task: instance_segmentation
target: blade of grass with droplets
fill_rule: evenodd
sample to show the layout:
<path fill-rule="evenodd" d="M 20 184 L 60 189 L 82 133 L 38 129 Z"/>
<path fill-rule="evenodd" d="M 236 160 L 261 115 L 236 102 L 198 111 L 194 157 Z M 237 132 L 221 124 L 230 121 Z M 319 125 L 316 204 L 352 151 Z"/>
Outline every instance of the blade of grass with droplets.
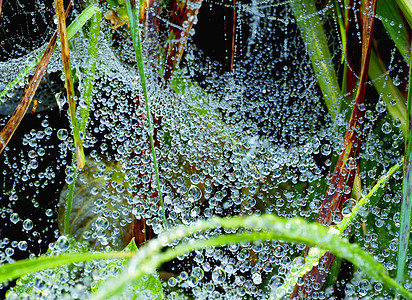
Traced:
<path fill-rule="evenodd" d="M 411 27 L 412 27 L 412 2 L 409 0 L 396 0 L 396 1 L 398 5 L 405 17 Z"/>
<path fill-rule="evenodd" d="M 64 229 L 64 235 L 68 236 L 70 233 L 70 226 L 71 214 L 73 198 L 75 185 L 77 178 L 77 169 L 73 161 L 74 172 L 73 176 L 73 180 L 69 185 L 68 190 L 68 194 L 65 207 Z"/>
<path fill-rule="evenodd" d="M 409 79 L 407 105 L 407 118 L 406 125 L 407 131 L 405 145 L 405 154 L 403 174 L 402 195 L 402 200 L 400 216 L 400 224 L 398 249 L 397 264 L 397 276 L 396 278 L 399 284 L 403 284 L 405 279 L 404 274 L 406 258 L 408 251 L 411 224 L 412 208 L 412 134 L 412 62 L 412 56 L 409 63 Z"/>
<path fill-rule="evenodd" d="M 23 70 L 17 75 L 15 79 L 6 86 L 0 93 L 0 105 L 5 102 L 7 98 L 3 97 L 10 92 L 18 83 L 24 80 L 30 73 L 32 69 L 36 67 L 39 63 L 44 53 L 44 52 L 37 57 Z M 69 41 L 80 29 L 99 9 L 93 5 L 89 5 L 70 25 L 67 29 L 67 34 Z M 57 48 L 56 45 L 53 50 Z"/>
<path fill-rule="evenodd" d="M 318 83 L 323 95 L 325 103 L 332 118 L 335 118 L 341 109 L 342 98 L 340 94 L 340 90 L 338 80 L 334 69 L 333 68 L 332 58 L 330 53 L 326 36 L 315 5 L 315 1 L 309 0 L 305 0 L 301 1 L 291 1 L 289 4 L 292 10 L 306 46 L 307 48 L 307 52 L 311 60 L 314 71 L 317 77 Z"/>
<path fill-rule="evenodd" d="M 157 187 L 161 205 L 164 222 L 164 226 L 166 226 L 166 217 L 165 208 L 160 185 L 160 181 L 158 167 L 156 157 L 154 141 L 153 134 L 153 128 L 151 120 L 151 116 L 150 105 L 148 97 L 145 76 L 141 42 L 140 35 L 138 31 L 138 25 L 136 5 L 134 0 L 126 0 L 127 9 L 130 23 L 130 28 L 132 36 L 136 59 L 138 66 L 139 73 L 145 101 L 147 117 L 148 124 L 149 130 L 149 136 L 154 167 Z"/>
<path fill-rule="evenodd" d="M 43 76 L 45 72 L 49 61 L 56 45 L 57 37 L 57 30 L 52 37 L 38 64 L 34 74 L 30 81 L 25 93 L 12 116 L 11 116 L 9 120 L 0 133 L 0 154 L 4 150 L 24 116 L 33 98 Z M 69 3 L 66 13 L 67 15 L 71 7 L 71 3 Z"/>
<path fill-rule="evenodd" d="M 382 17 L 380 19 L 391 38 L 394 42 L 398 50 L 406 60 L 406 56 L 409 51 L 409 35 L 402 18 L 398 11 L 398 7 L 395 0 L 387 0 L 385 1 L 378 1 L 377 6 L 377 14 Z"/>
<path fill-rule="evenodd" d="M 84 81 L 85 89 L 83 95 L 84 102 L 86 107 L 81 107 L 80 114 L 81 118 L 79 126 L 80 131 L 84 136 L 89 120 L 90 106 L 92 93 L 94 82 L 96 65 L 97 51 L 98 38 L 100 33 L 100 29 L 101 19 L 102 15 L 100 11 L 97 11 L 92 19 L 90 27 L 89 39 L 88 58 L 88 65 L 85 69 L 85 83 Z"/>
<path fill-rule="evenodd" d="M 58 28 L 60 40 L 60 45 L 65 78 L 66 89 L 67 95 L 67 99 L 69 107 L 70 117 L 74 140 L 76 157 L 77 161 L 77 168 L 84 168 L 85 162 L 85 157 L 82 142 L 80 138 L 78 122 L 76 116 L 76 108 L 74 86 L 73 80 L 71 72 L 70 57 L 69 47 L 66 26 L 66 17 L 65 17 L 63 0 L 56 0 L 55 3 L 56 7 L 56 11 L 58 18 Z"/>
<path fill-rule="evenodd" d="M 407 112 L 404 98 L 402 94 L 399 90 L 394 84 L 387 71 L 382 60 L 377 56 L 376 52 L 372 50 L 370 56 L 369 76 L 375 88 L 380 95 L 382 100 L 386 103 L 386 107 L 391 117 L 400 121 L 401 125 L 400 125 L 404 135 L 406 134 L 407 128 L 406 126 Z M 392 104 L 395 99 L 395 105 Z"/>
<path fill-rule="evenodd" d="M 350 214 L 343 217 L 342 221 L 338 224 L 329 228 L 336 228 L 336 229 L 342 237 L 345 232 L 354 221 L 356 217 L 359 213 L 360 209 L 366 207 L 370 203 L 372 199 L 376 202 L 375 195 L 382 195 L 382 192 L 386 187 L 388 180 L 401 168 L 401 164 L 396 164 L 383 176 L 378 180 L 376 184 L 372 187 L 367 195 L 361 198 L 352 210 Z M 282 290 L 287 291 L 298 282 L 298 279 L 303 276 L 308 272 L 314 267 L 318 265 L 320 259 L 327 251 L 316 248 L 310 248 L 308 254 L 305 258 L 305 264 L 297 266 L 294 272 L 291 272 L 286 275 L 284 282 L 282 286 Z"/>
<path fill-rule="evenodd" d="M 198 221 L 188 226 L 182 225 L 161 234 L 157 239 L 149 241 L 147 245 L 141 247 L 137 253 L 129 262 L 127 267 L 119 277 L 110 281 L 97 292 L 91 299 L 106 299 L 122 289 L 127 283 L 140 278 L 145 274 L 153 271 L 164 263 L 176 257 L 197 249 L 202 249 L 208 247 L 216 247 L 243 242 L 262 241 L 274 239 L 298 243 L 306 243 L 330 251 L 360 267 L 372 278 L 383 283 L 395 291 L 399 291 L 406 299 L 412 299 L 412 294 L 387 275 L 385 267 L 376 261 L 372 256 L 361 249 L 358 245 L 349 243 L 346 239 L 342 239 L 336 234 L 319 224 L 309 223 L 301 218 L 283 219 L 273 215 L 267 214 L 259 216 L 223 218 L 215 217 L 206 221 Z M 182 243 L 163 252 L 164 245 L 189 236 L 197 232 L 219 227 L 229 229 L 244 228 L 253 232 L 241 232 L 234 234 L 220 235 L 204 240 L 193 240 L 188 243 Z"/>
<path fill-rule="evenodd" d="M 45 51 L 27 88 L 25 93 L 12 116 L 10 118 L 0 133 L 0 154 L 4 150 L 24 116 L 33 98 L 35 93 L 46 70 L 48 63 L 50 59 L 55 45 L 57 40 L 57 32 L 55 32 L 50 41 Z"/>
<path fill-rule="evenodd" d="M 13 263 L 8 263 L 0 265 L 0 282 L 4 282 L 15 279 L 28 274 L 50 268 L 57 267 L 64 264 L 94 260 L 102 259 L 125 258 L 131 257 L 134 253 L 120 251 L 118 252 L 100 252 L 74 253 L 55 256 L 43 256 L 33 259 L 26 259 L 17 261 Z"/>

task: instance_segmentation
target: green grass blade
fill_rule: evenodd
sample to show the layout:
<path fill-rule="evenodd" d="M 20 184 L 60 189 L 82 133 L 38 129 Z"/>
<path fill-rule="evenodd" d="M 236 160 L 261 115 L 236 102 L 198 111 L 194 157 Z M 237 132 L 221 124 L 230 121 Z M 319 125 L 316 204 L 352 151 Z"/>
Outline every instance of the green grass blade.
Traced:
<path fill-rule="evenodd" d="M 163 263 L 173 258 L 196 249 L 202 249 L 206 247 L 219 246 L 237 243 L 242 241 L 247 242 L 261 240 L 279 239 L 290 242 L 304 243 L 328 250 L 349 261 L 361 268 L 371 277 L 398 291 L 407 299 L 412 299 L 412 294 L 402 287 L 394 280 L 386 275 L 386 270 L 383 265 L 375 261 L 373 257 L 361 249 L 358 245 L 349 243 L 346 239 L 341 239 L 338 235 L 336 229 L 332 230 L 315 223 L 309 223 L 301 218 L 283 219 L 273 215 L 266 214 L 259 216 L 223 218 L 216 217 L 205 221 L 201 220 L 189 226 L 179 226 L 160 235 L 158 239 L 152 240 L 146 245 L 140 248 L 138 253 L 130 260 L 127 269 L 119 277 L 105 285 L 92 299 L 105 299 L 116 291 L 121 289 L 126 283 L 141 278 L 144 274 L 152 272 Z M 191 235 L 202 230 L 214 229 L 220 227 L 231 229 L 242 228 L 253 231 L 226 235 L 220 235 L 207 240 L 193 240 L 189 243 L 183 243 L 166 251 L 162 251 L 165 244 Z"/>
<path fill-rule="evenodd" d="M 409 0 L 396 0 L 396 1 L 398 5 L 405 17 L 410 26 L 412 27 L 412 2 Z M 389 0 L 384 0 L 387 1 Z"/>
<path fill-rule="evenodd" d="M 74 253 L 55 256 L 42 256 L 38 258 L 32 259 L 27 259 L 16 261 L 18 262 L 4 264 L 0 266 L 0 282 L 4 282 L 18 278 L 24 275 L 39 271 L 50 268 L 56 267 L 65 264 L 86 261 L 102 259 L 123 258 L 128 258 L 134 255 L 133 253 L 120 251 L 118 252 L 97 252 L 93 253 L 89 252 L 85 253 Z"/>
<path fill-rule="evenodd" d="M 74 170 L 73 179 L 73 180 L 69 185 L 68 190 L 68 194 L 66 203 L 65 208 L 64 228 L 64 235 L 67 236 L 70 234 L 70 225 L 71 211 L 73 198 L 75 185 L 77 178 L 77 169 L 73 163 Z"/>
<path fill-rule="evenodd" d="M 377 14 L 382 17 L 380 19 L 391 38 L 394 42 L 398 50 L 405 59 L 409 50 L 409 38 L 407 30 L 404 25 L 402 18 L 398 11 L 398 7 L 395 0 L 387 0 L 383 1 L 377 1 Z"/>
<path fill-rule="evenodd" d="M 69 41 L 80 29 L 99 9 L 94 5 L 89 5 L 67 28 L 67 34 Z M 26 68 L 17 75 L 15 79 L 6 86 L 0 93 L 0 105 L 5 102 L 7 98 L 2 98 L 7 94 L 12 90 L 13 90 L 15 86 L 30 74 L 31 70 L 37 66 L 43 54 L 43 51 L 39 56 L 32 61 Z"/>
<path fill-rule="evenodd" d="M 412 57 L 410 60 L 408 93 L 407 104 L 407 112 L 408 114 L 406 127 L 407 131 L 405 145 L 405 156 L 403 173 L 404 173 L 402 189 L 402 202 L 400 216 L 400 222 L 399 241 L 397 263 L 397 280 L 400 284 L 404 284 L 404 272 L 408 248 L 411 224 L 412 208 L 412 131 L 412 66 Z"/>
<path fill-rule="evenodd" d="M 136 58 L 144 96 L 145 100 L 146 109 L 149 131 L 149 137 L 150 141 L 154 167 L 155 171 L 156 181 L 164 222 L 164 226 L 166 226 L 166 219 L 165 208 L 161 190 L 160 185 L 160 181 L 158 167 L 156 157 L 154 141 L 153 134 L 153 128 L 151 120 L 151 116 L 150 105 L 148 98 L 146 82 L 145 77 L 144 66 L 141 43 L 140 34 L 138 31 L 138 24 L 135 0 L 127 0 L 126 2 L 128 14 L 130 22 L 130 26 Z"/>
<path fill-rule="evenodd" d="M 341 112 L 342 97 L 340 94 L 340 88 L 336 74 L 333 68 L 332 58 L 330 53 L 326 36 L 315 5 L 316 1 L 310 0 L 304 0 L 302 1 L 291 1 L 289 4 L 292 9 L 294 15 L 298 26 L 301 31 L 303 39 L 306 45 L 309 56 L 320 87 L 328 110 L 332 118 L 335 118 L 337 113 Z"/>
<path fill-rule="evenodd" d="M 89 115 L 91 99 L 94 82 L 94 78 L 96 66 L 97 50 L 98 38 L 100 33 L 100 29 L 101 19 L 102 15 L 100 11 L 96 11 L 91 23 L 90 30 L 89 39 L 88 58 L 88 62 L 91 63 L 84 71 L 86 72 L 85 77 L 85 90 L 83 96 L 85 103 L 86 107 L 82 107 L 80 113 L 81 118 L 79 127 L 81 133 L 85 134 L 86 129 L 89 121 Z"/>
<path fill-rule="evenodd" d="M 370 56 L 369 72 L 368 75 L 372 81 L 375 88 L 380 95 L 382 100 L 386 103 L 386 107 L 389 113 L 394 119 L 398 119 L 401 123 L 401 128 L 405 136 L 407 127 L 406 126 L 407 112 L 404 98 L 400 91 L 393 83 L 382 61 L 378 57 L 376 53 L 372 49 Z"/>

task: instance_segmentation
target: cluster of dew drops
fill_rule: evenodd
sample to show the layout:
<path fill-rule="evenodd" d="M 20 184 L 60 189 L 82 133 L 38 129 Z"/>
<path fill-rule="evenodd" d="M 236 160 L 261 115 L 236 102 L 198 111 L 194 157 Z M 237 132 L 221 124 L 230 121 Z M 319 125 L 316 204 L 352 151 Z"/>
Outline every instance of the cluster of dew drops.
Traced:
<path fill-rule="evenodd" d="M 247 4 L 238 4 L 236 52 L 243 54 L 236 57 L 232 71 L 223 73 L 221 64 L 208 58 L 190 39 L 181 66 L 183 74 L 187 79 L 181 92 L 173 92 L 170 87 L 162 88 L 147 69 L 148 91 L 161 187 L 168 227 L 180 224 L 188 225 L 200 219 L 207 219 L 213 216 L 257 215 L 271 213 L 287 218 L 297 216 L 315 220 L 326 190 L 319 189 L 328 177 L 331 153 L 340 151 L 342 137 L 335 130 L 342 127 L 342 119 L 330 120 L 299 31 L 287 2 L 253 0 Z M 118 249 L 125 246 L 119 236 L 134 222 L 143 220 L 154 236 L 165 230 L 148 134 L 147 114 L 137 70 L 124 62 L 135 60 L 130 38 L 124 41 L 120 51 L 112 46 L 110 25 L 103 24 L 105 32 L 100 37 L 89 127 L 83 137 L 89 168 L 76 182 L 77 191 L 85 186 L 88 198 L 73 199 L 74 217 L 84 206 L 87 213 L 83 220 L 92 220 L 84 231 L 72 232 L 86 241 L 92 242 L 95 249 Z M 164 284 L 171 300 L 185 291 L 199 299 L 217 299 L 264 298 L 267 292 L 280 286 L 306 245 L 271 241 L 200 250 L 181 256 L 166 266 L 169 277 Z M 0 236 L 0 262 L 12 261 L 16 248 L 34 257 L 40 254 L 31 250 L 31 244 L 42 243 L 42 236 L 51 230 L 57 242 L 49 247 L 49 251 L 78 251 L 55 226 L 50 225 L 41 232 L 37 232 L 36 222 L 29 217 L 21 219 L 16 209 L 22 197 L 35 209 L 41 209 L 35 195 L 24 196 L 24 186 L 46 191 L 51 186 L 70 184 L 75 180 L 75 169 L 72 162 L 73 140 L 69 126 L 52 127 L 50 117 L 45 115 L 40 128 L 26 133 L 21 141 L 22 149 L 16 153 L 6 148 L 4 162 L 14 174 L 2 173 L 11 179 L 12 188 L 2 194 L 2 216 L 8 226 L 27 233 L 26 240 L 13 240 L 12 236 Z M 109 263 L 77 263 L 76 271 L 60 268 L 57 284 L 45 279 L 47 271 L 37 275 L 32 287 L 43 297 L 68 292 L 82 298 L 95 280 L 102 280 L 118 273 L 118 269 L 112 270 Z M 394 148 L 387 152 L 370 125 L 365 125 L 367 134 L 363 143 L 361 158 L 375 164 L 372 169 L 361 170 L 361 179 L 375 179 L 397 161 L 403 141 L 401 134 L 393 133 L 400 124 L 396 121 L 386 120 L 379 126 Z M 87 37 L 84 32 L 73 41 L 72 66 L 79 79 L 78 90 L 84 91 L 82 68 L 91 62 L 87 60 Z M 345 287 L 347 295 L 360 298 L 370 292 L 382 293 L 382 286 L 370 281 L 359 269 L 350 284 Z M 377 233 L 358 238 L 390 270 L 395 267 L 387 258 L 393 256 L 398 247 L 395 240 L 381 253 Z M 377 226 L 383 227 L 387 217 L 399 227 L 399 216 L 391 212 L 390 205 L 398 203 L 401 196 L 397 190 L 382 197 L 389 207 L 385 210 L 372 210 Z M 386 104 L 380 101 L 374 111 L 367 109 L 364 117 L 372 122 L 386 114 Z M 64 207 L 65 193 L 59 204 L 46 210 L 43 217 L 49 224 L 56 223 L 56 211 Z M 53 55 L 48 73 L 60 71 L 59 55 Z M 231 232 L 215 229 L 194 238 L 207 238 Z M 217 1 L 205 1 L 203 10 L 224 4 Z M 341 57 L 340 41 L 335 41 L 334 57 Z M 337 19 L 328 20 L 338 37 Z M 57 160 L 53 166 L 43 166 L 45 158 Z M 330 296 L 331 291 L 316 293 L 320 300 Z M 86 107 L 85 99 L 78 97 L 78 108 Z M 64 93 L 55 93 L 59 103 L 64 102 Z M 64 173 L 62 182 L 56 182 L 56 173 Z M 81 279 L 72 274 L 83 272 Z M 391 62 L 392 70 L 396 69 L 396 62 Z M 195 78 L 202 78 L 202 82 L 195 83 Z M 54 137 L 58 144 L 49 144 Z M 326 16 L 331 7 L 322 11 Z M 92 199 L 86 206 L 82 201 Z"/>

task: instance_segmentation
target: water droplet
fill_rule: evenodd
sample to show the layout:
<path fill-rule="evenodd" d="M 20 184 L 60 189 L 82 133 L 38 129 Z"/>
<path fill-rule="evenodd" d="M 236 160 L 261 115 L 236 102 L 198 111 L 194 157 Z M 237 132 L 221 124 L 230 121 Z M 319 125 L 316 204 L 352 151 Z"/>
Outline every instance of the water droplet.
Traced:
<path fill-rule="evenodd" d="M 388 134 L 392 131 L 392 127 L 391 127 L 390 123 L 386 122 L 382 125 L 382 132 L 386 134 Z"/>
<path fill-rule="evenodd" d="M 33 227 L 33 221 L 31 219 L 27 219 L 25 220 L 24 220 L 23 224 L 23 228 L 28 231 L 32 229 Z"/>
<path fill-rule="evenodd" d="M 62 251 L 67 251 L 69 249 L 70 245 L 69 241 L 66 236 L 60 236 L 56 242 L 55 246 L 57 250 Z"/>
<path fill-rule="evenodd" d="M 15 224 L 18 222 L 19 222 L 20 219 L 18 214 L 16 213 L 12 213 L 10 216 L 10 221 Z"/>
<path fill-rule="evenodd" d="M 212 277 L 213 281 L 217 284 L 222 284 L 226 279 L 226 274 L 224 270 L 222 268 L 218 267 L 214 269 L 212 273 Z"/>
<path fill-rule="evenodd" d="M 66 129 L 62 128 L 63 129 L 59 129 L 57 132 L 57 137 L 61 140 L 63 141 L 67 139 L 68 135 L 68 131 Z"/>

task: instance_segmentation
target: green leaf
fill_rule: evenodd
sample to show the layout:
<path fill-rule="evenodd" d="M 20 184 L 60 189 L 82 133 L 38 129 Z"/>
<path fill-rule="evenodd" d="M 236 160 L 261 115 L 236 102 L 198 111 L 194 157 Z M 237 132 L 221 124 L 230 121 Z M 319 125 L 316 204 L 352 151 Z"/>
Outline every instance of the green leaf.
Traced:
<path fill-rule="evenodd" d="M 402 12 L 406 18 L 410 26 L 412 27 L 412 4 L 410 0 L 396 0 L 397 3 L 402 11 Z"/>
<path fill-rule="evenodd" d="M 98 39 L 100 32 L 100 27 L 101 19 L 102 15 L 100 11 L 97 11 L 91 23 L 90 30 L 89 38 L 88 59 L 89 66 L 85 68 L 85 83 L 84 81 L 85 89 L 83 95 L 84 100 L 86 107 L 82 107 L 80 111 L 81 120 L 80 121 L 80 131 L 84 135 L 89 121 L 89 117 L 90 105 L 95 75 L 97 52 Z"/>

